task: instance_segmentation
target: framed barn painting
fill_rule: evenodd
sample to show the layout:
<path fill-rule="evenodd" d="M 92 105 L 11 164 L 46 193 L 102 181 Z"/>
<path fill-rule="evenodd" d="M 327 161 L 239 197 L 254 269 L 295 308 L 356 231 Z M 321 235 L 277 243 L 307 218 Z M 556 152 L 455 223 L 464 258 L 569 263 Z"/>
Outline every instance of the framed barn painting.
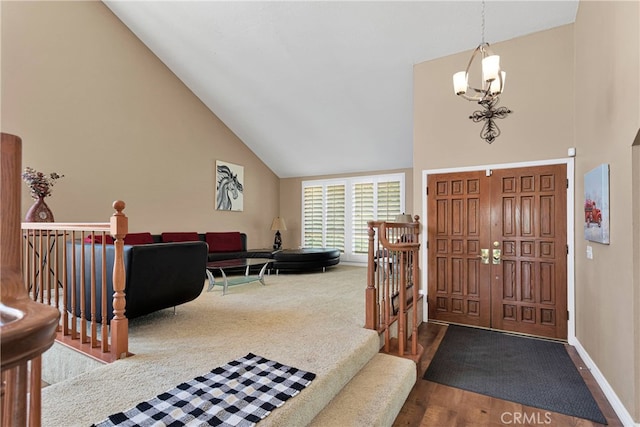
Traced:
<path fill-rule="evenodd" d="M 610 229 L 609 228 L 609 164 L 602 164 L 585 174 L 584 179 L 584 232 L 586 240 L 597 242 L 605 244 L 609 244 Z"/>
<path fill-rule="evenodd" d="M 243 211 L 244 167 L 235 164 L 217 160 L 216 163 L 216 210 L 237 211 Z"/>

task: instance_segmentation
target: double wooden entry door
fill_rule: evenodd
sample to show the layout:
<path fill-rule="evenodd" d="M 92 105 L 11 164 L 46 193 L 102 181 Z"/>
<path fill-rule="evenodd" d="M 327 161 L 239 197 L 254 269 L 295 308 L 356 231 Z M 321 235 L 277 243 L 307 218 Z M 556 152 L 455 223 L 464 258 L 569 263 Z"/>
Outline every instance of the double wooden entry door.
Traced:
<path fill-rule="evenodd" d="M 430 319 L 515 332 L 558 339 L 567 339 L 567 265 L 566 204 L 567 191 L 566 164 L 429 175 L 427 183 L 428 235 L 428 307 Z"/>

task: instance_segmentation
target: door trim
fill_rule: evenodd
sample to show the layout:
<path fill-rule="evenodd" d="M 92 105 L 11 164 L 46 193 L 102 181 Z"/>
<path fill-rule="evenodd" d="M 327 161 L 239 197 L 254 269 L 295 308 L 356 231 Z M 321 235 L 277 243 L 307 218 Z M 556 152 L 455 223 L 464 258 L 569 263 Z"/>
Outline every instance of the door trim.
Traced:
<path fill-rule="evenodd" d="M 422 221 L 423 227 L 421 234 L 421 247 L 425 249 L 421 250 L 421 292 L 423 296 L 423 307 L 424 319 L 428 321 L 428 275 L 427 240 L 426 224 L 428 223 L 427 210 L 427 196 L 425 191 L 428 175 L 435 174 L 476 171 L 481 170 L 516 168 L 561 164 L 566 164 L 567 179 L 568 181 L 566 214 L 567 212 L 567 243 L 568 247 L 567 264 L 567 308 L 569 312 L 569 318 L 567 326 L 567 338 L 569 344 L 574 345 L 577 341 L 575 335 L 575 252 L 575 186 L 574 169 L 575 158 L 564 158 L 524 162 L 472 166 L 451 168 L 429 169 L 422 171 L 421 196 Z"/>

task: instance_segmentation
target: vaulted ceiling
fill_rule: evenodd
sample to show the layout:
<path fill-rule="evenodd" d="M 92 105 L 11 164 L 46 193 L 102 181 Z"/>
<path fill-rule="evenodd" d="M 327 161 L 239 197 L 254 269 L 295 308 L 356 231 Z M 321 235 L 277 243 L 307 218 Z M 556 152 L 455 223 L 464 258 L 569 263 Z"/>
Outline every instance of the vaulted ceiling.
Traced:
<path fill-rule="evenodd" d="M 413 64 L 475 48 L 480 42 L 482 34 L 482 3 L 478 1 L 371 1 L 118 1 L 104 0 L 105 4 L 280 178 L 405 168 L 412 167 L 413 101 Z M 575 22 L 578 0 L 542 1 L 487 1 L 485 7 L 485 40 L 493 43 Z M 451 86 L 451 80 L 436 83 Z"/>

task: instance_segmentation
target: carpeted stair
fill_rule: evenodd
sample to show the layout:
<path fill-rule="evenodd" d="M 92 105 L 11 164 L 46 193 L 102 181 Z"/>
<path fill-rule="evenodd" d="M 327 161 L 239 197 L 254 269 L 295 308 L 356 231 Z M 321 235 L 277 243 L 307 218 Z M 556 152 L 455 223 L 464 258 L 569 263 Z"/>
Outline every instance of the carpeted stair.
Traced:
<path fill-rule="evenodd" d="M 337 425 L 358 427 L 390 426 L 402 407 L 416 380 L 416 367 L 412 361 L 377 352 L 378 339 L 373 336 L 360 345 L 353 348 L 335 368 L 315 380 L 314 385 L 266 418 L 260 425 L 281 425 L 321 427 L 333 427 Z M 73 388 L 75 381 L 65 381 L 64 375 L 78 375 L 75 368 L 83 364 L 85 358 L 86 380 L 99 380 L 99 376 L 90 373 L 91 368 L 96 369 L 96 362 L 66 347 L 56 344 L 46 355 L 44 365 L 49 368 L 42 378 L 55 383 L 52 388 Z M 76 425 L 77 418 L 69 413 L 70 417 L 57 417 L 55 421 L 49 416 L 42 425 L 53 425 L 65 418 L 69 426 Z M 337 393 L 328 401 L 332 393 Z M 309 424 L 308 418 L 313 418 Z"/>
<path fill-rule="evenodd" d="M 338 425 L 356 427 L 368 427 L 391 426 L 400 411 L 416 380 L 416 364 L 410 360 L 384 354 L 378 353 L 369 362 L 314 419 L 308 426 L 313 427 L 334 427 Z"/>
<path fill-rule="evenodd" d="M 365 268 L 339 266 L 325 273 L 302 275 L 281 275 L 267 277 L 267 286 L 251 284 L 234 287 L 223 297 L 220 292 L 204 292 L 198 299 L 177 308 L 175 316 L 170 309 L 130 321 L 130 349 L 136 356 L 96 368 L 46 387 L 43 391 L 42 426 L 86 426 L 131 407 L 181 383 L 250 352 L 292 366 L 315 373 L 317 378 L 304 390 L 261 421 L 259 426 L 336 426 L 390 426 L 416 381 L 416 369 L 413 362 L 379 353 L 380 340 L 377 333 L 363 328 Z M 44 364 L 53 363 L 56 357 L 53 353 L 45 357 Z"/>

